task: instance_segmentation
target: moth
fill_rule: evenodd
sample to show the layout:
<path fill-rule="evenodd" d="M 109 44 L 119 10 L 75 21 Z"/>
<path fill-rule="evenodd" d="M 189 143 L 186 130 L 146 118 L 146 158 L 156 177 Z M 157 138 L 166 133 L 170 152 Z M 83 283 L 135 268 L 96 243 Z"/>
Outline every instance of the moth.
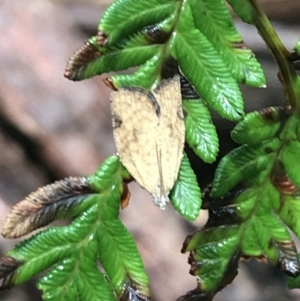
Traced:
<path fill-rule="evenodd" d="M 139 87 L 123 87 L 118 90 L 111 93 L 111 109 L 115 143 L 122 163 L 137 182 L 153 196 L 155 204 L 164 209 L 169 200 L 168 196 L 174 185 L 177 178 L 183 154 L 185 135 L 185 130 L 182 106 L 182 101 L 180 89 L 180 80 L 179 76 L 175 76 L 174 78 L 162 81 L 155 89 L 150 91 Z"/>

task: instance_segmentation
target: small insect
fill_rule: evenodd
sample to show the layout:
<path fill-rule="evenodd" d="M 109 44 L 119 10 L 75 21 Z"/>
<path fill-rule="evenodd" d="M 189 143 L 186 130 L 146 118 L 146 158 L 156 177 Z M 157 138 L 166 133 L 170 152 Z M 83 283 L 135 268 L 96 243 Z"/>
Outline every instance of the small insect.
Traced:
<path fill-rule="evenodd" d="M 175 76 L 173 79 L 165 80 L 155 89 L 151 91 L 136 87 L 122 88 L 111 93 L 111 108 L 115 142 L 121 160 L 123 164 L 136 181 L 154 197 L 154 203 L 162 209 L 164 209 L 169 200 L 168 196 L 177 178 L 183 154 L 185 134 L 179 76 Z"/>

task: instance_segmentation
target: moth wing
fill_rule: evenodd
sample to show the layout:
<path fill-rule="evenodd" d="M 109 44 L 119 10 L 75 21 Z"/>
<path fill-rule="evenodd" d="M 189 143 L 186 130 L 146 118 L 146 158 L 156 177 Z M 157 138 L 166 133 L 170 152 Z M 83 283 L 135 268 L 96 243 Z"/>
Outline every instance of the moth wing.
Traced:
<path fill-rule="evenodd" d="M 159 151 L 161 155 L 161 165 L 164 188 L 167 195 L 173 187 L 177 179 L 179 170 L 183 155 L 185 136 L 185 128 L 182 107 L 182 100 L 180 88 L 180 80 L 179 76 L 176 76 L 172 79 L 163 81 L 162 83 L 154 92 L 161 108 L 160 136 L 161 138 L 159 146 Z"/>
<path fill-rule="evenodd" d="M 137 182 L 150 193 L 152 194 L 157 184 L 159 171 L 157 164 L 156 146 L 159 127 L 159 120 L 158 116 L 159 106 L 152 93 L 142 89 L 136 88 L 122 88 L 117 91 L 112 92 L 111 97 L 111 110 L 113 119 L 114 135 L 116 146 L 122 163 Z"/>

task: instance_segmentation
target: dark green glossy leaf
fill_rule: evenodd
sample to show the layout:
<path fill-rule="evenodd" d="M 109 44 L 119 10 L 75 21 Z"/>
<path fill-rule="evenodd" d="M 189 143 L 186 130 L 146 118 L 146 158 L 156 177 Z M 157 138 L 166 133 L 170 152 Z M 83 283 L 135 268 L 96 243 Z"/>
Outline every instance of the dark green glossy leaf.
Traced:
<path fill-rule="evenodd" d="M 245 229 L 249 228 L 253 231 L 252 236 L 244 236 L 241 247 L 244 254 L 253 256 L 253 255 L 261 250 L 263 254 L 258 254 L 258 256 L 265 255 L 273 264 L 277 264 L 280 259 L 280 252 L 281 244 L 292 241 L 290 235 L 286 227 L 282 225 L 282 223 L 278 217 L 278 216 L 273 213 L 273 208 L 271 196 L 271 191 L 275 188 L 270 184 L 263 187 L 254 188 L 239 196 L 235 202 L 240 205 L 238 211 L 240 215 L 245 215 L 246 210 L 248 213 L 247 220 L 244 225 Z M 249 246 L 251 245 L 248 240 L 251 239 L 251 243 L 253 243 L 253 237 L 256 237 L 256 249 L 252 249 L 248 250 Z M 295 248 L 291 249 L 295 252 Z M 245 207 L 245 202 L 248 203 Z"/>
<path fill-rule="evenodd" d="M 115 71 L 125 70 L 131 67 L 139 66 L 144 63 L 152 57 L 157 54 L 158 48 L 157 44 L 150 46 L 145 46 L 130 48 L 109 53 L 101 56 L 96 60 L 93 61 L 79 69 L 76 73 L 76 80 L 80 80 L 85 79 L 108 72 Z"/>
<path fill-rule="evenodd" d="M 240 187 L 236 192 L 232 192 L 219 199 L 209 198 L 208 202 L 209 218 L 207 223 L 204 228 L 192 234 L 186 239 L 183 249 L 184 252 L 191 251 L 189 258 L 189 262 L 191 265 L 191 273 L 200 277 L 200 285 L 202 290 L 207 291 L 217 291 L 225 280 L 226 283 L 231 280 L 228 273 L 233 277 L 236 275 L 236 265 L 231 265 L 236 256 L 253 256 L 267 259 L 286 273 L 296 275 L 299 273 L 299 262 L 297 256 L 297 251 L 287 228 L 274 211 L 273 197 L 278 193 L 274 187 L 269 181 L 262 185 L 246 188 Z"/>
<path fill-rule="evenodd" d="M 175 43 L 175 53 L 173 53 L 174 58 L 178 60 L 181 70 L 190 82 L 196 89 L 199 94 L 207 103 L 223 117 L 230 120 L 239 120 L 243 114 L 243 102 L 240 90 L 224 61 L 222 61 L 217 52 L 209 41 L 200 31 L 195 28 L 191 9 L 187 2 L 184 7 L 181 17 L 179 21 Z"/>
<path fill-rule="evenodd" d="M 230 260 L 234 255 L 238 243 L 237 238 L 237 234 L 239 231 L 239 227 L 235 226 L 231 226 L 233 227 L 219 228 L 218 231 L 210 230 L 197 232 L 190 240 L 188 247 L 185 251 L 194 250 L 192 254 L 192 261 L 198 263 L 198 265 L 191 269 L 191 273 L 200 277 L 201 288 L 205 291 L 211 291 L 216 289 L 218 285 L 222 280 L 229 264 Z"/>
<path fill-rule="evenodd" d="M 228 3 L 233 9 L 237 15 L 241 18 L 243 22 L 251 24 L 254 24 L 254 17 L 255 13 L 249 1 L 247 0 L 226 0 Z"/>
<path fill-rule="evenodd" d="M 148 278 L 145 273 L 143 264 L 133 238 L 124 226 L 120 220 L 115 220 L 107 219 L 100 226 L 97 233 L 97 238 L 99 245 L 99 257 L 112 285 L 119 296 L 124 292 L 124 286 L 120 285 L 121 283 L 125 284 L 128 277 L 133 281 L 138 291 L 145 295 L 149 295 L 149 287 Z"/>
<path fill-rule="evenodd" d="M 284 168 L 289 179 L 299 188 L 300 188 L 300 142 L 298 141 L 292 141 L 287 145 L 286 145 L 282 152 L 281 157 L 282 162 L 284 166 Z"/>
<path fill-rule="evenodd" d="M 117 156 L 111 156 L 102 163 L 94 175 L 88 177 L 88 181 L 89 185 L 99 192 L 103 192 L 104 190 L 109 189 L 113 185 L 115 181 L 119 181 L 119 185 L 120 185 L 121 179 L 130 179 L 130 176 L 128 172 L 125 168 L 121 163 L 120 158 Z M 117 188 L 121 189 L 120 187 Z"/>
<path fill-rule="evenodd" d="M 111 77 L 111 80 L 116 88 L 123 87 L 135 86 L 142 87 L 146 89 L 149 89 L 159 75 L 158 73 L 159 67 L 162 63 L 162 59 L 158 54 L 150 59 L 143 65 L 134 73 L 134 76 L 125 74 L 115 75 Z"/>
<path fill-rule="evenodd" d="M 253 144 L 262 142 L 265 140 L 275 137 L 276 135 L 283 126 L 290 114 L 290 110 L 282 107 L 270 107 L 260 111 L 252 112 L 246 115 L 236 126 L 233 130 L 231 134 L 232 138 L 238 143 L 243 144 Z"/>
<path fill-rule="evenodd" d="M 91 230 L 91 226 L 95 221 L 97 217 L 97 207 L 93 206 L 84 214 L 80 216 L 69 226 L 58 228 L 51 228 L 36 235 L 27 240 L 26 240 L 19 244 L 6 255 L 10 256 L 24 263 L 18 270 L 18 272 L 14 277 L 13 281 L 15 285 L 25 282 L 35 275 L 50 267 L 56 263 L 60 263 L 67 258 L 72 258 L 77 251 L 80 241 L 89 234 Z"/>
<path fill-rule="evenodd" d="M 217 134 L 216 129 L 212 122 L 210 113 L 206 105 L 200 100 L 183 100 L 183 109 L 185 113 L 186 140 L 186 141 L 196 154 L 205 162 L 211 163 L 215 161 L 219 150 L 219 142 Z"/>
<path fill-rule="evenodd" d="M 99 270 L 97 267 L 97 245 L 94 241 L 90 241 L 84 249 L 78 249 L 75 256 L 72 258 L 62 260 L 62 262 L 56 264 L 52 270 L 48 273 L 39 281 L 38 286 L 43 292 L 43 300 L 47 301 L 68 300 L 80 300 L 84 301 L 97 300 L 114 301 L 115 297 L 108 282 L 103 274 Z"/>
<path fill-rule="evenodd" d="M 232 151 L 221 160 L 215 174 L 215 178 L 213 183 L 212 196 L 219 197 L 225 194 L 237 185 L 245 180 L 251 180 L 251 178 L 256 177 L 260 172 L 264 170 L 268 171 L 272 166 L 275 151 L 280 147 L 280 143 L 278 139 L 274 139 L 274 140 L 265 145 L 256 144 L 254 145 L 244 145 Z"/>
<path fill-rule="evenodd" d="M 101 19 L 101 20 L 98 28 L 108 36 L 108 45 L 112 45 L 124 38 L 135 33 L 140 29 L 160 22 L 172 15 L 176 9 L 176 5 L 180 4 L 176 1 L 152 0 L 146 1 L 124 0 L 113 1 L 111 7 L 110 5 Z"/>
<path fill-rule="evenodd" d="M 287 225 L 296 235 L 299 239 L 300 237 L 300 218 L 299 220 L 300 212 L 300 196 L 296 197 L 285 195 L 278 195 L 277 198 L 280 206 L 277 211 L 280 217 Z"/>
<path fill-rule="evenodd" d="M 179 172 L 178 178 L 170 194 L 170 199 L 175 209 L 184 217 L 189 220 L 194 220 L 198 217 L 202 202 L 201 197 L 201 192 L 198 184 L 197 179 L 190 165 L 187 155 L 184 153 Z"/>
<path fill-rule="evenodd" d="M 199 1 L 193 0 L 191 2 L 195 23 L 198 29 L 202 32 L 217 51 L 219 55 L 227 65 L 235 79 L 240 83 L 245 83 L 252 86 L 259 87 L 263 87 L 266 82 L 263 70 L 257 61 L 252 51 L 248 49 L 236 29 L 231 15 L 223 0 L 205 0 Z"/>
<path fill-rule="evenodd" d="M 279 137 L 282 141 L 286 141 L 288 143 L 287 144 L 291 141 L 300 141 L 300 125 L 299 127 L 300 121 L 300 115 L 299 117 L 298 113 L 294 113 L 286 120 L 284 128 L 281 131 L 279 135 Z"/>

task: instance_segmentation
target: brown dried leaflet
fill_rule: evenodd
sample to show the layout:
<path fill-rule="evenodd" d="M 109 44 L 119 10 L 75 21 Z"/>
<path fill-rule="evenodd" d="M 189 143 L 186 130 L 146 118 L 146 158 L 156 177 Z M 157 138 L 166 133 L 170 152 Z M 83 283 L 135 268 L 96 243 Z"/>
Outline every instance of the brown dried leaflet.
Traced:
<path fill-rule="evenodd" d="M 117 149 L 122 162 L 134 179 L 154 197 L 154 203 L 163 209 L 169 201 L 168 196 L 177 178 L 183 154 L 185 135 L 185 129 L 183 117 L 179 76 L 175 76 L 173 79 L 165 80 L 157 87 L 152 92 L 138 87 L 121 88 L 117 91 L 112 92 L 111 97 L 111 109 L 115 140 Z"/>

